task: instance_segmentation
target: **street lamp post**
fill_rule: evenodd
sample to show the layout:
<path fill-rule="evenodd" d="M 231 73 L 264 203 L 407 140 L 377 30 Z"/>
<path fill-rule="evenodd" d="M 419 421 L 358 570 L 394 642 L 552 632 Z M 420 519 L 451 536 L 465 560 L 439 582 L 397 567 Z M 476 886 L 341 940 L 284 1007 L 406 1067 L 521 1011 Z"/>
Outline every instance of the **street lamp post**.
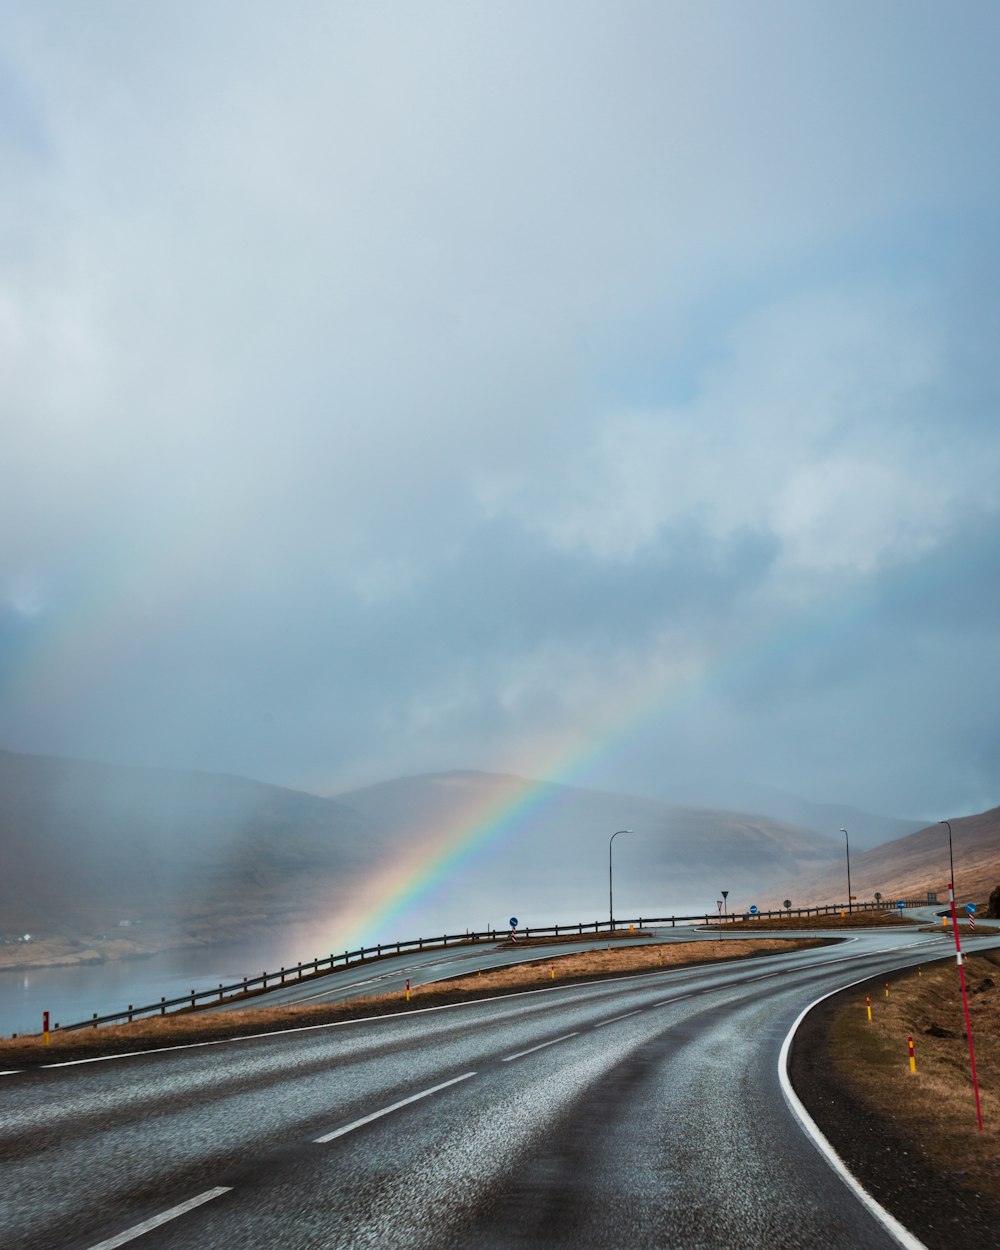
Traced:
<path fill-rule="evenodd" d="M 948 830 L 949 844 L 950 880 L 950 884 L 953 891 L 955 886 L 954 875 L 952 839 L 952 831 L 950 821 L 946 820 L 942 820 L 937 823 L 946 825 Z"/>
<path fill-rule="evenodd" d="M 852 900 L 850 870 L 849 845 L 849 837 L 846 829 L 841 826 L 841 832 L 845 833 L 846 856 L 847 866 L 848 902 L 848 911 L 852 913 Z"/>
<path fill-rule="evenodd" d="M 633 831 L 623 829 L 615 832 L 611 837 L 609 841 L 609 936 L 614 929 L 613 910 L 613 886 L 612 863 L 612 847 L 614 839 L 622 833 L 629 833 Z"/>

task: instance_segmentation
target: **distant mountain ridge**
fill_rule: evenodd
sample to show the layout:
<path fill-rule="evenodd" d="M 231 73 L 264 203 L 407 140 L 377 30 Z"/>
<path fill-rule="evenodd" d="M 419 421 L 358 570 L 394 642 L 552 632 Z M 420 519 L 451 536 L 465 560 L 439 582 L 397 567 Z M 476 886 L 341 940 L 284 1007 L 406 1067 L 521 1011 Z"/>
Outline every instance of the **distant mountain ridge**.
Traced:
<path fill-rule="evenodd" d="M 843 852 L 841 837 L 766 816 L 467 771 L 401 778 L 326 798 L 234 776 L 112 765 L 0 751 L 0 934 L 39 933 L 71 944 L 92 943 L 126 925 L 133 951 L 248 937 L 268 928 L 308 927 L 317 934 L 340 937 L 354 917 L 372 918 L 364 940 L 372 942 L 503 925 L 512 913 L 528 924 L 603 919 L 609 911 L 609 840 L 616 830 L 631 831 L 615 840 L 613 854 L 615 914 L 619 917 L 711 912 L 726 889 L 732 909 L 804 897 L 805 882 L 828 881 L 832 899 L 840 898 L 836 875 Z"/>
<path fill-rule="evenodd" d="M 842 827 L 848 829 L 852 844 L 859 850 L 865 850 L 924 828 L 930 823 L 927 819 L 904 819 L 879 815 L 848 805 L 810 801 L 790 793 L 742 781 L 705 780 L 675 785 L 664 791 L 668 801 L 753 813 L 762 813 L 798 826 L 837 836 Z"/>
<path fill-rule="evenodd" d="M 834 837 L 763 816 L 671 804 L 639 796 L 537 782 L 500 774 L 459 771 L 397 779 L 336 795 L 339 800 L 369 819 L 390 841 L 414 830 L 432 830 L 460 823 L 462 810 L 492 813 L 515 809 L 524 795 L 530 795 L 529 814 L 507 820 L 506 830 L 457 868 L 447 889 L 485 908 L 483 884 L 539 917 L 593 920 L 607 914 L 609 835 L 622 828 L 632 832 L 614 843 L 616 895 L 625 913 L 651 915 L 713 910 L 722 888 L 747 900 L 767 889 L 767 883 L 792 872 L 813 871 L 834 861 L 840 850 L 839 835 Z"/>
<path fill-rule="evenodd" d="M 937 822 L 920 830 L 865 852 L 851 855 L 851 890 L 859 900 L 871 899 L 876 891 L 889 901 L 900 897 L 923 898 L 933 891 L 943 907 L 947 902 L 947 888 L 951 870 L 947 828 Z M 951 820 L 956 899 L 960 902 L 985 902 L 993 889 L 1000 885 L 1000 806 L 977 815 Z M 846 857 L 840 866 L 801 875 L 794 883 L 797 899 L 804 904 L 846 899 Z"/>
<path fill-rule="evenodd" d="M 0 876 L 0 933 L 49 932 L 79 936 L 101 935 L 127 921 L 156 944 L 242 930 L 249 923 L 281 923 L 298 911 L 297 897 L 307 908 L 321 879 L 326 892 L 339 881 L 344 889 L 379 849 L 377 836 L 358 814 L 334 801 L 233 776 L 109 765 L 0 751 L 0 849 L 5 867 Z"/>

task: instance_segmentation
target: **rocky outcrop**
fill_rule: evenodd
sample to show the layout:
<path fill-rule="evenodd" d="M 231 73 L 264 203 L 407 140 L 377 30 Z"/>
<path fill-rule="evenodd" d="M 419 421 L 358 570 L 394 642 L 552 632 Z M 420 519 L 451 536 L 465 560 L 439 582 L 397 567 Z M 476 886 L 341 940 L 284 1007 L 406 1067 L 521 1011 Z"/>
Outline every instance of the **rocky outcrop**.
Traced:
<path fill-rule="evenodd" d="M 990 894 L 987 918 L 1000 919 L 1000 884 Z"/>

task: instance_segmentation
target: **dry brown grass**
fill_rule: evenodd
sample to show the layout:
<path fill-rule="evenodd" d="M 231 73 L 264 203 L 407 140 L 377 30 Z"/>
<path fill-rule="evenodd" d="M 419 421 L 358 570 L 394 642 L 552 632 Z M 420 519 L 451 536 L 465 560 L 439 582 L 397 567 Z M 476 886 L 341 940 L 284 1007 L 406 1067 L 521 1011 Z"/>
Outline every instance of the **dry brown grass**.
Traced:
<path fill-rule="evenodd" d="M 883 911 L 846 912 L 842 917 L 839 912 L 830 915 L 810 916 L 771 917 L 755 920 L 729 922 L 722 925 L 725 932 L 733 930 L 743 932 L 766 930 L 837 929 L 854 929 L 913 924 L 912 920 L 900 919 L 897 910 Z"/>
<path fill-rule="evenodd" d="M 560 980 L 587 979 L 623 972 L 641 972 L 663 967 L 714 963 L 752 956 L 765 955 L 816 945 L 816 940 L 806 939 L 801 941 L 778 939 L 739 939 L 717 943 L 705 941 L 643 945 L 639 947 L 589 951 L 519 964 L 440 982 L 415 992 L 431 991 L 443 984 L 469 991 L 479 988 L 508 991 L 542 987 Z"/>
<path fill-rule="evenodd" d="M 403 992 L 366 997 L 344 1002 L 298 1006 L 257 1007 L 213 1013 L 185 1011 L 136 1021 L 129 1025 L 53 1033 L 48 1049 L 39 1035 L 0 1040 L 0 1069 L 108 1054 L 130 1052 L 360 1018 L 472 1000 L 563 983 L 579 983 L 611 975 L 637 973 L 661 968 L 710 964 L 753 956 L 765 956 L 821 944 L 822 939 L 776 939 L 717 942 L 702 941 L 580 952 L 477 973 L 413 988 L 408 1004 Z"/>
<path fill-rule="evenodd" d="M 968 957 L 965 965 L 984 1126 L 983 1135 L 977 1128 L 958 972 L 954 959 L 890 978 L 888 1000 L 881 988 L 871 994 L 873 1019 L 868 1023 L 864 991 L 839 1009 L 831 1030 L 831 1053 L 838 1071 L 879 1116 L 889 1118 L 939 1170 L 958 1174 L 965 1186 L 1000 1200 L 1000 953 L 989 952 Z M 917 1073 L 910 1075 L 907 1038 L 914 1037 Z"/>

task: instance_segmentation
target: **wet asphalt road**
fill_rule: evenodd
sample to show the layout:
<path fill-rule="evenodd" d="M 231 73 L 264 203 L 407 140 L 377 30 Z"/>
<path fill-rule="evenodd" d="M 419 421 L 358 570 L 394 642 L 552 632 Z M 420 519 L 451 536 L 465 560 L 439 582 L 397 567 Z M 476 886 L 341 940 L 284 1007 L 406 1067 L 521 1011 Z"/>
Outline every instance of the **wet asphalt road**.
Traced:
<path fill-rule="evenodd" d="M 526 962 L 543 962 L 546 958 L 590 950 L 697 940 L 718 940 L 718 933 L 690 926 L 651 929 L 650 936 L 615 939 L 597 937 L 555 945 L 496 943 L 491 942 L 387 956 L 323 975 L 318 979 L 290 982 L 270 990 L 258 1000 L 260 1006 L 294 1005 L 341 1001 L 376 994 L 403 993 L 407 979 L 413 988 L 497 967 Z M 247 1001 L 238 999 L 205 1009 L 214 1012 L 246 1009 Z"/>
<path fill-rule="evenodd" d="M 659 1247 L 878 1248 L 896 1245 L 835 1175 L 792 1118 L 779 1087 L 777 1054 L 801 1008 L 827 990 L 944 952 L 940 937 L 897 932 L 865 934 L 845 945 L 704 969 L 668 971 L 588 986 L 562 987 L 493 1001 L 136 1057 L 0 1077 L 0 1241 L 7 1250 L 113 1250 L 119 1247 L 372 1248 Z M 126 1241 L 121 1236 L 199 1197 L 201 1204 Z"/>

